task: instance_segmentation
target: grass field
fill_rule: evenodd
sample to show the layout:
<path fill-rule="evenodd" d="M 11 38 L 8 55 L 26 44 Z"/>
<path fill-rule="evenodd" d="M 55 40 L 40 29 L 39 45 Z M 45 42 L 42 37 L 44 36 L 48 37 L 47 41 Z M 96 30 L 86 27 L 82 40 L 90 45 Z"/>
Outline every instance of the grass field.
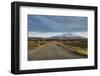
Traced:
<path fill-rule="evenodd" d="M 39 39 L 35 38 L 34 40 L 34 38 L 30 38 L 29 40 L 28 38 L 28 50 L 35 49 L 39 47 L 40 46 L 50 43 L 55 42 L 58 46 L 71 50 L 76 53 L 87 57 L 88 55 L 88 51 L 87 40 L 76 40 L 78 39 L 74 40 L 66 40 L 68 39 L 64 40 L 59 40 L 61 39 L 57 40 L 54 40 L 50 39 L 52 40 L 48 39 L 50 40 L 46 39 Z"/>

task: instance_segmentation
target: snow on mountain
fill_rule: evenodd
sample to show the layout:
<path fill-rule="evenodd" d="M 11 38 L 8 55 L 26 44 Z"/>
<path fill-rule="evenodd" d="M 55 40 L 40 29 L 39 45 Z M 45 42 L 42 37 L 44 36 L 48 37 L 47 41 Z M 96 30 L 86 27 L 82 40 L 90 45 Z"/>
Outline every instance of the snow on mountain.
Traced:
<path fill-rule="evenodd" d="M 86 38 L 84 37 L 70 33 L 65 33 L 67 34 L 63 34 L 50 37 L 51 38 L 56 39 L 60 38 L 61 39 L 72 38 L 70 39 L 75 38 Z"/>

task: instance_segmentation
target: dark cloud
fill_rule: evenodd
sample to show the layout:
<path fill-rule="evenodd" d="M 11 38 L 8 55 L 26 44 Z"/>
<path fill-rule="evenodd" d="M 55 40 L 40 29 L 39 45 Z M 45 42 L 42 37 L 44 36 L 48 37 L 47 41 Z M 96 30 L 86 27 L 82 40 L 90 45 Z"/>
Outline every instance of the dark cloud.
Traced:
<path fill-rule="evenodd" d="M 29 15 L 28 18 L 28 31 L 39 32 L 87 32 L 87 23 L 88 25 L 87 21 L 88 23 L 88 18 L 86 17 L 70 16 L 44 16 L 40 15 L 42 16 L 36 15 Z"/>

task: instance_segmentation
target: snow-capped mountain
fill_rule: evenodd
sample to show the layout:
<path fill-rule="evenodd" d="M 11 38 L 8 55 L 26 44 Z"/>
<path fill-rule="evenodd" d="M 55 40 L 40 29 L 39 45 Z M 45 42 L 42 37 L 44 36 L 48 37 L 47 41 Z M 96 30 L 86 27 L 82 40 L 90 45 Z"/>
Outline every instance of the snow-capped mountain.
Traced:
<path fill-rule="evenodd" d="M 67 34 L 63 34 L 50 37 L 51 38 L 56 39 L 60 38 L 58 39 L 70 39 L 68 38 L 72 39 L 76 39 L 75 38 L 79 39 L 82 38 L 86 38 L 84 37 L 70 33 L 65 33 Z"/>

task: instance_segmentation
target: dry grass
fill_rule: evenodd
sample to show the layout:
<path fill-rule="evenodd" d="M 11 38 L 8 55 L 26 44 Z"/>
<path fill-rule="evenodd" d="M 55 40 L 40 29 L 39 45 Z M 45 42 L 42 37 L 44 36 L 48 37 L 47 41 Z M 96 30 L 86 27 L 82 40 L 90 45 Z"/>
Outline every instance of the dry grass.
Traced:
<path fill-rule="evenodd" d="M 59 42 L 59 40 L 57 41 L 51 41 L 51 42 L 55 42 L 58 46 L 68 49 L 69 49 L 76 53 L 84 56 L 88 56 L 88 52 L 87 41 L 81 41 L 75 40 L 77 41 L 70 41 L 72 40 L 68 41 L 67 40 L 63 42 Z M 48 43 L 51 43 L 49 41 L 43 40 L 40 41 L 39 39 L 35 40 L 34 39 L 32 40 L 28 40 L 28 50 L 35 49 L 42 45 L 44 45 Z"/>
<path fill-rule="evenodd" d="M 74 47 L 73 47 L 75 50 L 75 52 L 81 55 L 88 56 L 88 49 L 86 48 Z"/>
<path fill-rule="evenodd" d="M 87 48 L 83 48 L 70 45 L 66 44 L 67 45 L 60 43 L 56 43 L 57 45 L 67 49 L 69 49 L 74 52 L 81 55 L 86 56 L 88 56 L 88 49 Z"/>

